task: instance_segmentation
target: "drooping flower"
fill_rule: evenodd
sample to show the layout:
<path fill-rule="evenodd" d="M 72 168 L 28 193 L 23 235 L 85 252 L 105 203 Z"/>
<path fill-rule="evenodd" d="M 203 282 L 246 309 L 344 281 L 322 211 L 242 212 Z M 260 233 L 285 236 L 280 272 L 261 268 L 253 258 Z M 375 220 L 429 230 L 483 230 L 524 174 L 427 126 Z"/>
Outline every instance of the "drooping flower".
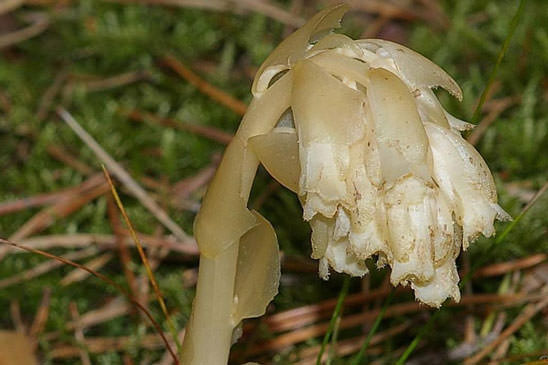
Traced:
<path fill-rule="evenodd" d="M 373 259 L 379 267 L 390 265 L 392 285 L 411 285 L 418 300 L 432 306 L 439 306 L 447 298 L 460 299 L 455 259 L 479 234 L 494 235 L 493 220 L 510 218 L 498 205 L 494 182 L 488 167 L 477 151 L 461 137 L 460 132 L 473 126 L 452 116 L 443 109 L 431 88 L 442 87 L 460 100 L 462 93 L 456 82 L 440 68 L 421 55 L 398 44 L 378 39 L 353 40 L 343 35 L 331 33 L 346 10 L 343 5 L 321 12 L 279 45 L 260 68 L 252 89 L 256 105 L 273 101 L 268 94 L 290 94 L 287 105 L 276 105 L 287 110 L 270 132 L 257 135 L 249 132 L 248 144 L 254 153 L 273 176 L 298 195 L 303 207 L 303 217 L 312 227 L 312 257 L 319 260 L 320 276 L 327 279 L 330 269 L 360 277 L 368 272 L 364 260 Z"/>

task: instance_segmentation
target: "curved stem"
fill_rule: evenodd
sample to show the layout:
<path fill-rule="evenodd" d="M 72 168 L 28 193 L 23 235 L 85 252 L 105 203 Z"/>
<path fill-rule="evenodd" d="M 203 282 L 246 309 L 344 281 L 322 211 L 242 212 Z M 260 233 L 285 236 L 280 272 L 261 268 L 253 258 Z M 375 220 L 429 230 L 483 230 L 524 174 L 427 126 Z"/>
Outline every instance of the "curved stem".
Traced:
<path fill-rule="evenodd" d="M 248 109 L 234 138 L 227 148 L 214 178 L 210 184 L 194 226 L 194 233 L 201 252 L 198 285 L 191 316 L 187 326 L 183 347 L 182 363 L 186 365 L 223 365 L 227 363 L 234 329 L 237 324 L 233 319 L 235 282 L 238 260 L 240 238 L 259 223 L 255 215 L 251 213 L 247 207 L 249 196 L 259 163 L 257 156 L 246 147 L 248 139 L 256 135 L 267 133 L 273 128 L 281 115 L 290 105 L 291 75 L 289 71 L 260 97 L 254 99 Z"/>
<path fill-rule="evenodd" d="M 246 208 L 251 187 L 258 165 L 257 159 L 249 155 L 241 140 L 237 135 L 228 147 L 215 177 L 210 186 L 195 225 L 195 235 L 201 251 L 199 272 L 196 295 L 190 319 L 187 325 L 183 346 L 182 363 L 186 365 L 227 365 L 234 327 L 238 324 L 233 321 L 235 279 L 237 267 L 240 237 L 256 224 L 254 216 Z"/>
<path fill-rule="evenodd" d="M 234 281 L 236 270 L 239 244 L 233 244 L 213 259 L 208 258 L 202 255 L 200 259 L 199 277 L 196 296 L 194 300 L 192 314 L 187 326 L 183 348 L 183 355 L 181 360 L 183 364 L 195 365 L 202 364 L 221 365 L 227 363 L 232 340 L 233 324 L 231 318 L 233 299 Z"/>

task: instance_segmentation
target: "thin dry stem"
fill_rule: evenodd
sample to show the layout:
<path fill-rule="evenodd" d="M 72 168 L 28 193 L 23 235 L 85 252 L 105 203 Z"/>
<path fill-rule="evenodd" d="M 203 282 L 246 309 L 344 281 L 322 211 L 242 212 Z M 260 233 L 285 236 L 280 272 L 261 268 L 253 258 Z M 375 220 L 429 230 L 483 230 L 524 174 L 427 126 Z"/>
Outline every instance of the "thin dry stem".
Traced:
<path fill-rule="evenodd" d="M 131 260 L 130 254 L 125 242 L 125 237 L 123 233 L 121 223 L 113 196 L 109 196 L 107 200 L 107 212 L 111 226 L 115 236 L 118 248 L 120 260 L 130 291 L 135 298 L 137 296 L 138 290 L 135 279 L 135 276 L 133 272 L 130 268 Z"/>
<path fill-rule="evenodd" d="M 131 120 L 141 122 L 147 122 L 164 126 L 196 134 L 220 143 L 223 144 L 228 144 L 232 140 L 233 135 L 214 127 L 188 123 L 169 118 L 163 118 L 147 112 L 134 109 L 132 110 L 121 110 L 122 113 L 128 116 Z"/>
<path fill-rule="evenodd" d="M 74 269 L 74 270 L 68 273 L 59 283 L 60 285 L 65 286 L 81 281 L 89 277 L 90 273 L 78 269 Z M 87 267 L 91 269 L 96 271 L 100 269 L 105 265 L 113 258 L 113 255 L 110 251 L 99 256 L 98 256 L 83 264 Z"/>
<path fill-rule="evenodd" d="M 80 316 L 75 302 L 70 302 L 69 308 L 73 322 L 76 323 L 75 330 L 75 338 L 79 346 L 79 355 L 82 365 L 91 365 L 91 361 L 88 352 L 85 348 L 85 339 L 82 327 L 80 325 Z"/>
<path fill-rule="evenodd" d="M 519 329 L 539 312 L 548 306 L 548 298 L 545 299 L 535 304 L 528 304 L 521 313 L 514 321 L 511 325 L 506 328 L 495 340 L 487 345 L 479 352 L 473 356 L 465 360 L 464 365 L 473 365 L 479 363 L 484 357 L 488 355 L 505 340 Z"/>
<path fill-rule="evenodd" d="M 490 126 L 495 122 L 502 113 L 510 107 L 516 104 L 520 99 L 517 97 L 511 97 L 513 96 L 492 101 L 492 106 L 489 112 L 474 129 L 467 139 L 470 144 L 476 145 L 477 143 L 485 133 Z"/>
<path fill-rule="evenodd" d="M 26 40 L 36 36 L 40 34 L 46 30 L 49 26 L 50 22 L 47 16 L 43 15 L 38 17 L 31 25 L 22 29 L 0 36 L 0 49 L 5 48 L 12 45 Z"/>
<path fill-rule="evenodd" d="M 27 333 L 27 328 L 22 319 L 21 314 L 19 302 L 19 301 L 15 300 L 15 299 L 10 301 L 10 317 L 12 320 L 15 328 L 17 332 L 22 333 Z"/>
<path fill-rule="evenodd" d="M 0 290 L 10 286 L 22 283 L 40 276 L 63 265 L 63 263 L 56 260 L 50 260 L 35 266 L 27 271 L 20 272 L 13 276 L 0 280 Z M 70 260 L 77 260 L 96 255 L 98 251 L 97 248 L 92 246 L 76 251 L 66 254 L 64 258 Z M 0 243 L 4 243 L 4 240 L 0 239 Z"/>
<path fill-rule="evenodd" d="M 57 74 L 52 84 L 46 90 L 41 99 L 39 105 L 36 115 L 37 121 L 41 122 L 47 117 L 55 98 L 61 90 L 63 85 L 67 78 L 68 74 L 67 70 L 63 70 Z"/>
<path fill-rule="evenodd" d="M 85 176 L 93 173 L 94 169 L 88 165 L 74 157 L 69 151 L 61 146 L 57 145 L 49 145 L 46 150 L 51 156 L 69 166 L 80 173 Z"/>
<path fill-rule="evenodd" d="M 338 342 L 335 351 L 338 356 L 346 356 L 358 352 L 367 336 L 359 336 Z M 405 323 L 395 326 L 384 331 L 380 332 L 372 337 L 369 343 L 372 346 L 377 345 L 390 338 L 404 332 L 405 331 L 410 328 L 412 322 L 408 321 Z M 316 364 L 317 357 L 321 347 L 318 344 L 317 346 L 313 346 L 303 349 L 300 353 L 301 360 L 296 364 L 301 365 L 311 365 Z M 321 361 L 325 361 L 329 355 L 326 352 Z M 376 349 L 373 353 L 377 352 L 381 349 Z M 370 346 L 369 350 L 373 350 Z"/>
<path fill-rule="evenodd" d="M 58 108 L 57 112 L 59 115 L 84 142 L 122 183 L 141 203 L 147 209 L 167 228 L 178 238 L 185 243 L 194 240 L 183 231 L 153 199 L 149 197 L 145 190 L 101 147 L 78 123 L 64 108 Z"/>
<path fill-rule="evenodd" d="M 45 327 L 49 314 L 50 303 L 51 295 L 51 288 L 43 288 L 43 296 L 31 327 L 30 326 L 29 335 L 32 337 L 37 338 L 43 331 Z"/>
<path fill-rule="evenodd" d="M 24 2 L 24 0 L 4 0 L 4 1 L 0 3 L 0 15 L 6 13 L 15 9 L 22 5 Z"/>
<path fill-rule="evenodd" d="M 203 93 L 209 96 L 216 101 L 242 116 L 244 115 L 247 109 L 247 105 L 223 91 L 207 82 L 184 65 L 172 55 L 169 54 L 163 57 L 162 62 L 168 66 L 180 76 L 196 87 Z"/>
<path fill-rule="evenodd" d="M 125 296 L 131 303 L 142 311 L 147 317 L 154 327 L 156 331 L 160 336 L 165 346 L 170 352 L 174 360 L 175 364 L 179 365 L 179 360 L 169 344 L 159 324 L 155 321 L 150 312 L 132 297 L 130 295 L 124 288 L 106 276 L 90 269 L 84 266 L 62 257 L 56 256 L 47 252 L 31 248 L 12 241 L 0 238 L 0 243 L 4 244 L 47 257 L 51 259 L 54 259 L 64 264 L 79 268 L 92 274 L 104 282 L 115 288 Z"/>
<path fill-rule="evenodd" d="M 89 202 L 108 191 L 108 185 L 104 182 L 83 193 L 72 193 L 69 197 L 58 202 L 52 206 L 41 211 L 19 228 L 15 233 L 10 236 L 9 240 L 21 240 L 31 235 L 44 230 L 61 218 L 65 217 L 76 211 Z"/>
<path fill-rule="evenodd" d="M 87 247 L 91 244 L 97 245 L 100 249 L 111 249 L 116 247 L 116 236 L 107 234 L 82 233 L 80 234 L 52 235 L 30 237 L 21 241 L 21 243 L 36 249 L 65 248 Z M 196 245 L 173 240 L 168 236 L 157 238 L 147 234 L 137 233 L 142 245 L 146 247 L 167 247 L 171 250 L 182 254 L 194 256 L 198 254 L 198 249 Z M 135 243 L 128 237 L 129 233 L 124 229 L 121 233 L 125 235 L 124 244 L 134 246 Z M 21 252 L 8 248 L 7 250 L 15 252 Z"/>
<path fill-rule="evenodd" d="M 55 203 L 74 194 L 79 194 L 93 187 L 98 185 L 102 182 L 104 182 L 104 178 L 101 174 L 97 174 L 79 185 L 51 193 L 47 193 L 0 203 L 0 216 L 3 215 L 16 212 L 27 209 Z"/>
<path fill-rule="evenodd" d="M 501 275 L 505 274 L 512 271 L 526 269 L 535 266 L 547 260 L 548 258 L 548 254 L 539 253 L 521 259 L 513 260 L 505 262 L 492 264 L 479 269 L 474 273 L 474 277 L 487 277 Z"/>
<path fill-rule="evenodd" d="M 148 278 L 153 287 L 157 300 L 172 332 L 176 332 L 175 327 L 168 312 L 162 295 L 153 273 L 149 262 L 137 235 L 121 201 L 109 174 L 104 165 L 102 168 L 111 190 L 112 194 L 117 205 L 128 228 L 129 228 L 130 234 L 137 248 L 142 261 L 145 267 Z M 174 338 L 176 338 L 175 334 Z"/>

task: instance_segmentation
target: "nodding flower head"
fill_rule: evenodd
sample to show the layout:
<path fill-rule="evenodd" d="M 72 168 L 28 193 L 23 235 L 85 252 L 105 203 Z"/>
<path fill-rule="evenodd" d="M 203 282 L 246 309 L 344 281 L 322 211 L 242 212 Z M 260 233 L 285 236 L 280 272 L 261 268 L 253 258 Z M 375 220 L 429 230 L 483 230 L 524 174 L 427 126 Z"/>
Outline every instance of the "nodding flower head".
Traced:
<path fill-rule="evenodd" d="M 276 95 L 290 94 L 280 111 L 286 109 L 271 132 L 251 137 L 248 143 L 268 171 L 283 184 L 297 193 L 303 207 L 303 217 L 312 227 L 312 258 L 319 259 L 320 275 L 327 280 L 329 269 L 360 277 L 368 272 L 364 260 L 373 259 L 378 267 L 390 265 L 392 285 L 411 285 L 418 300 L 432 306 L 439 306 L 447 298 L 460 299 L 455 259 L 479 234 L 494 235 L 493 220 L 510 218 L 498 205 L 494 182 L 488 167 L 477 151 L 461 137 L 460 132 L 473 126 L 446 113 L 431 88 L 441 87 L 460 100 L 463 94 L 456 82 L 439 67 L 421 55 L 401 45 L 378 39 L 353 40 L 341 34 L 329 33 L 339 22 L 347 8 L 340 6 L 321 12 L 279 45 L 260 68 L 253 86 L 255 103 L 277 103 Z"/>

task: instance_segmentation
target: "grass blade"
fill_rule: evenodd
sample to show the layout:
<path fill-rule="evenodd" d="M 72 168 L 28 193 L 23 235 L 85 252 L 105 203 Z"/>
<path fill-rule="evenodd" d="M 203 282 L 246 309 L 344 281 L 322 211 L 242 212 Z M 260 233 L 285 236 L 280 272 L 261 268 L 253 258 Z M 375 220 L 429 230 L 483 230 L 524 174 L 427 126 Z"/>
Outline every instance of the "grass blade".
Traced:
<path fill-rule="evenodd" d="M 404 365 L 407 359 L 414 350 L 422 338 L 430 329 L 438 316 L 441 312 L 441 310 L 438 310 L 429 318 L 425 325 L 421 328 L 419 332 L 400 357 L 396 363 L 396 365 Z"/>
<path fill-rule="evenodd" d="M 388 307 L 392 300 L 395 293 L 395 288 L 392 289 L 381 310 L 377 316 L 374 323 L 369 332 L 364 342 L 361 347 L 359 352 L 354 358 L 351 363 L 351 365 L 358 365 L 362 363 L 366 363 L 364 356 L 367 348 L 371 339 L 377 330 Z"/>
<path fill-rule="evenodd" d="M 317 359 L 316 364 L 321 365 L 321 361 L 327 345 L 334 330 L 337 320 L 340 316 L 343 305 L 344 300 L 348 292 L 350 283 L 350 276 L 345 276 L 342 287 L 339 293 L 337 303 L 330 321 L 328 329 L 323 339 L 322 343 Z"/>
<path fill-rule="evenodd" d="M 497 74 L 501 63 L 506 53 L 512 38 L 518 25 L 526 3 L 526 0 L 520 0 L 518 8 L 510 23 L 509 30 L 502 47 L 498 55 L 496 60 L 495 65 L 491 71 L 486 85 L 480 97 L 480 99 L 473 114 L 472 121 L 473 124 L 477 124 L 480 118 L 481 111 L 490 90 Z"/>
<path fill-rule="evenodd" d="M 522 210 L 518 216 L 513 220 L 497 238 L 495 241 L 495 245 L 501 243 L 504 239 L 510 232 L 514 228 L 527 212 L 538 200 L 548 189 L 548 180 L 539 190 L 527 204 Z"/>

